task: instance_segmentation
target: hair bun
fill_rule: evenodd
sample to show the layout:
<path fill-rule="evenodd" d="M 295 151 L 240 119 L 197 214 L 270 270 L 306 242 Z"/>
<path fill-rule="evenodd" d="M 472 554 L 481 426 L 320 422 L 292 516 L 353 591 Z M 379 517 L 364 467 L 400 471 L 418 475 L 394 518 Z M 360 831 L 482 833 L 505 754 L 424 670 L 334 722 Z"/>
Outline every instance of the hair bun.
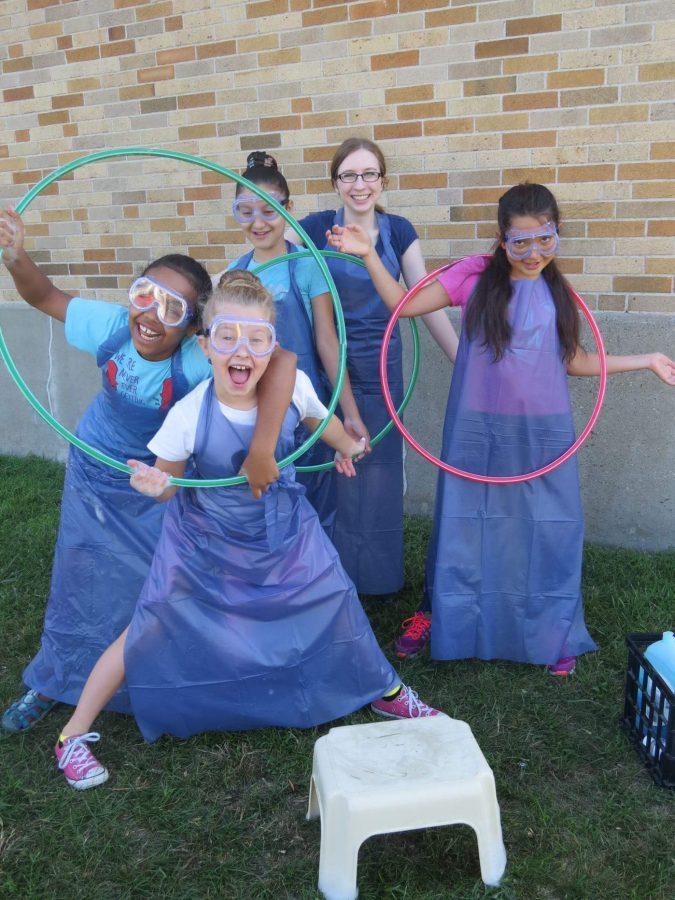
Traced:
<path fill-rule="evenodd" d="M 231 269 L 223 273 L 219 280 L 218 287 L 247 287 L 256 289 L 261 287 L 261 282 L 252 272 L 245 270 Z"/>
<path fill-rule="evenodd" d="M 278 167 L 277 163 L 274 157 L 273 157 L 265 151 L 254 151 L 247 156 L 247 169 L 258 168 L 268 168 L 277 171 Z"/>

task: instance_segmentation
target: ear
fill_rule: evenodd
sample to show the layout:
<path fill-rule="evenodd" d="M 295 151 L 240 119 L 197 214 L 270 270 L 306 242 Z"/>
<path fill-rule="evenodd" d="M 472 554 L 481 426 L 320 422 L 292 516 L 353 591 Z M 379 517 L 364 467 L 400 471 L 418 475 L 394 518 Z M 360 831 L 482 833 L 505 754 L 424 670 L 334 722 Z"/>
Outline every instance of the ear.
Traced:
<path fill-rule="evenodd" d="M 200 347 L 206 358 L 210 361 L 210 346 L 208 338 L 202 335 L 198 335 L 197 338 Z"/>
<path fill-rule="evenodd" d="M 292 199 L 289 199 L 287 203 L 286 208 L 288 212 L 292 212 L 294 208 L 294 203 Z"/>

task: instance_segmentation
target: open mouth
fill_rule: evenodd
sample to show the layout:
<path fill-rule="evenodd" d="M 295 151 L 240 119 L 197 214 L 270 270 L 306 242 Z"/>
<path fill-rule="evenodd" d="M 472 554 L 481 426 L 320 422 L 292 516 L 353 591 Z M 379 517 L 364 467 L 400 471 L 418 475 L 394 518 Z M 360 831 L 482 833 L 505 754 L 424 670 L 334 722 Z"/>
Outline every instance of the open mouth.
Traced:
<path fill-rule="evenodd" d="M 144 323 L 138 322 L 136 324 L 136 332 L 141 342 L 147 344 L 154 343 L 161 340 L 164 334 L 155 330 Z"/>
<path fill-rule="evenodd" d="M 231 380 L 234 385 L 239 387 L 241 386 L 245 386 L 250 378 L 251 372 L 251 367 L 244 365 L 230 365 L 228 368 L 228 372 Z"/>

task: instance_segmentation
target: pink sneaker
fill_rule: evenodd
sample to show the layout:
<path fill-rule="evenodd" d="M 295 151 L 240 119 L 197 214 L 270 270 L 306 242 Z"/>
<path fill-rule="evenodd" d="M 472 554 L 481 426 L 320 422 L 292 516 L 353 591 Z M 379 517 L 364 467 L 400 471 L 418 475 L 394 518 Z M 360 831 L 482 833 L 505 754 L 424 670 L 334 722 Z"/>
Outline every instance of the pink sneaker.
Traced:
<path fill-rule="evenodd" d="M 576 664 L 576 658 L 575 656 L 560 658 L 557 663 L 547 666 L 547 670 L 552 676 L 565 677 L 572 674 L 575 670 Z"/>
<path fill-rule="evenodd" d="M 411 719 L 438 716 L 447 717 L 446 714 L 429 706 L 419 699 L 418 693 L 402 684 L 398 695 L 391 700 L 380 699 L 371 703 L 371 709 L 377 714 L 386 718 L 401 719 Z"/>
<path fill-rule="evenodd" d="M 57 760 L 58 767 L 64 774 L 69 784 L 76 790 L 84 790 L 104 783 L 109 778 L 109 772 L 96 759 L 89 748 L 88 743 L 97 742 L 101 738 L 99 733 L 92 732 L 67 738 L 63 742 L 57 741 L 54 750 Z"/>
<path fill-rule="evenodd" d="M 431 615 L 418 610 L 414 615 L 404 620 L 401 625 L 402 634 L 396 639 L 394 647 L 397 657 L 401 659 L 413 658 L 424 649 L 430 638 L 431 624 Z"/>

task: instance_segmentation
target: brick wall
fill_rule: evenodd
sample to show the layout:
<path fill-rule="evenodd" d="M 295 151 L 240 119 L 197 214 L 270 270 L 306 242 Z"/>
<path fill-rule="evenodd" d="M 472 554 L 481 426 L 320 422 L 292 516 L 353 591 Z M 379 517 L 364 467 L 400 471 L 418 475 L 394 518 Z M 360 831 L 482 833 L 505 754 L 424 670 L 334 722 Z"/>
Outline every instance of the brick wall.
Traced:
<path fill-rule="evenodd" d="M 17 202 L 28 188 L 59 165 L 98 149 L 137 145 L 179 149 L 240 170 L 250 149 L 267 149 L 277 156 L 291 184 L 299 214 L 333 204 L 327 168 L 334 147 L 348 135 L 365 135 L 380 142 L 391 166 L 387 208 L 408 216 L 417 226 L 430 265 L 488 248 L 494 231 L 495 202 L 506 187 L 525 178 L 549 184 L 561 203 L 564 217 L 564 267 L 592 307 L 613 310 L 674 312 L 675 146 L 673 139 L 673 22 L 665 21 L 667 3 L 602 0 L 259 0 L 5 0 L 0 6 L 0 89 L 4 106 L 0 131 L 0 186 L 6 202 Z M 208 171 L 164 160 L 131 159 L 83 167 L 49 188 L 27 213 L 32 251 L 65 288 L 112 298 L 143 263 L 169 249 L 186 249 L 215 271 L 241 250 L 240 235 L 228 209 L 234 187 Z M 0 277 L 4 298 L 11 295 L 9 278 Z"/>

